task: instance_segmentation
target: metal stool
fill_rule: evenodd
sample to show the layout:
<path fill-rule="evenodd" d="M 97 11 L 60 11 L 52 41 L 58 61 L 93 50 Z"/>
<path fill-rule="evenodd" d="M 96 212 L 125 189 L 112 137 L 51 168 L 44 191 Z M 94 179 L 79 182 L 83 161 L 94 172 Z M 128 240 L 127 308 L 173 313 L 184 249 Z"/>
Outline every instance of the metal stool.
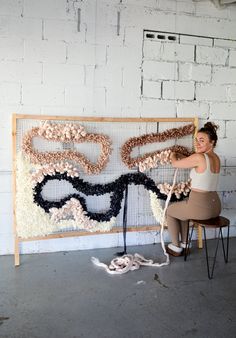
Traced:
<path fill-rule="evenodd" d="M 228 261 L 229 241 L 229 229 L 230 223 L 229 219 L 226 218 L 222 216 L 217 216 L 219 217 L 209 219 L 207 220 L 201 220 L 191 219 L 188 224 L 186 243 L 185 255 L 184 257 L 185 261 L 186 261 L 188 253 L 189 253 L 189 249 L 192 238 L 193 231 L 194 227 L 199 226 L 201 226 L 203 230 L 204 236 L 205 248 L 207 265 L 208 277 L 210 279 L 214 278 L 213 277 L 217 254 L 219 243 L 220 238 L 221 238 L 224 257 L 225 263 L 229 262 Z M 211 271 L 210 273 L 209 261 L 207 244 L 206 233 L 206 228 L 212 228 L 210 229 L 219 228 L 216 247 L 215 252 L 214 259 Z M 224 242 L 222 230 L 223 227 L 228 227 L 227 234 L 227 240 L 226 238 L 227 243 L 226 252 Z M 190 236 L 189 235 L 190 222 L 194 222 L 193 223 Z"/>

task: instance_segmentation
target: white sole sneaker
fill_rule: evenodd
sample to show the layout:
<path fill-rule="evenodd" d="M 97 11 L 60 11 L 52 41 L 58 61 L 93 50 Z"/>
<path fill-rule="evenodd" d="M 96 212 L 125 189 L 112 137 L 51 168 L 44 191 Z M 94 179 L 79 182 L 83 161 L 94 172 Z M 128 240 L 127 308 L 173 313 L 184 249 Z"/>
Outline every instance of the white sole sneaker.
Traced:
<path fill-rule="evenodd" d="M 177 246 L 171 243 L 169 243 L 166 248 L 166 252 L 171 255 L 176 257 L 184 255 L 183 254 L 183 248 Z"/>
<path fill-rule="evenodd" d="M 187 243 L 180 242 L 180 246 L 181 248 L 186 249 L 187 247 Z M 192 243 L 191 242 L 189 246 L 188 244 L 188 248 L 191 248 L 192 247 Z"/>

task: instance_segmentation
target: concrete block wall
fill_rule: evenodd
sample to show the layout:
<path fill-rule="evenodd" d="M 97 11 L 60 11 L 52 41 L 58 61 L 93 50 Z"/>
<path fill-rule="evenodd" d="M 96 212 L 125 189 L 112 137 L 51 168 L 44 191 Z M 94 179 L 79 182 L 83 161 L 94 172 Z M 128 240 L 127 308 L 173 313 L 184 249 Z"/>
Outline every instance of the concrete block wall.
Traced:
<path fill-rule="evenodd" d="M 40 0 L 0 0 L 0 131 L 1 135 L 0 152 L 0 220 L 0 254 L 13 253 L 12 213 L 11 162 L 11 112 L 26 114 L 143 117 L 170 117 L 199 116 L 201 125 L 209 118 L 220 125 L 220 138 L 217 150 L 221 157 L 223 165 L 219 190 L 223 205 L 223 214 L 230 217 L 232 224 L 236 224 L 235 202 L 236 198 L 235 178 L 236 156 L 234 150 L 236 146 L 235 128 L 236 120 L 236 5 L 230 5 L 218 10 L 210 1 L 174 0 Z M 22 245 L 22 252 L 35 252 L 111 246 L 122 244 L 120 235 L 106 235 L 77 238 L 29 243 Z M 128 234 L 128 244 L 141 244 L 153 242 L 153 234 Z M 144 31 L 170 35 L 173 39 L 166 42 L 153 38 L 146 38 Z M 236 228 L 232 226 L 231 235 L 236 235 Z"/>

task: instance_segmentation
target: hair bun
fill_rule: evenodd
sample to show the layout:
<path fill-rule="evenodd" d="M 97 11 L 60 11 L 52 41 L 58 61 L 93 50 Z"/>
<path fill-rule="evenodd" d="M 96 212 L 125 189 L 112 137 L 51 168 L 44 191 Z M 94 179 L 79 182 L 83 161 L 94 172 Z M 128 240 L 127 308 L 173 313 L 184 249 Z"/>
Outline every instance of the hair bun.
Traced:
<path fill-rule="evenodd" d="M 216 132 L 219 127 L 219 126 L 215 124 L 212 122 L 208 122 L 204 124 L 204 128 L 208 130 L 210 130 L 216 133 Z"/>

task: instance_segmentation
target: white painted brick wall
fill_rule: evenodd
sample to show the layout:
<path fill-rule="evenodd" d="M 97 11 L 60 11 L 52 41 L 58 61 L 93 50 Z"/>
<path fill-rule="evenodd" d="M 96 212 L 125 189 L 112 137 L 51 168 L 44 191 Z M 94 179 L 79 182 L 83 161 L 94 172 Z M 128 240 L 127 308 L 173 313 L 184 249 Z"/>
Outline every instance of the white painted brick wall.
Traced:
<path fill-rule="evenodd" d="M 68 44 L 67 45 L 67 63 L 83 65 L 103 65 L 106 63 L 107 55 L 107 46 L 101 45 L 95 45 L 79 43 L 70 43 Z"/>
<path fill-rule="evenodd" d="M 63 86 L 58 85 L 54 84 L 55 85 L 49 85 L 23 84 L 22 89 L 22 103 L 28 105 L 53 105 L 51 106 L 59 105 L 59 106 L 64 104 L 65 100 L 65 90 Z"/>
<path fill-rule="evenodd" d="M 13 38 L 30 39 L 30 38 L 41 39 L 42 37 L 42 20 L 40 19 L 26 18 L 10 16 L 1 16 L 0 19 L 0 36 L 3 37 Z"/>
<path fill-rule="evenodd" d="M 235 118 L 236 107 L 236 103 L 222 103 L 216 102 L 218 103 L 213 103 L 211 104 L 210 113 L 210 119 L 214 119 L 215 118 L 218 120 L 234 120 Z"/>
<path fill-rule="evenodd" d="M 194 47 L 190 45 L 183 46 L 183 45 L 176 44 L 172 43 L 166 43 L 165 45 L 164 43 L 164 48 L 162 58 L 163 60 L 172 61 L 182 61 L 189 62 L 194 60 Z"/>
<path fill-rule="evenodd" d="M 10 173 L 8 172 L 6 173 L 2 173 L 2 175 L 0 177 L 0 183 L 1 189 L 1 193 L 8 193 L 12 192 L 12 177 Z M 4 213 L 4 211 L 1 207 L 1 212 Z"/>
<path fill-rule="evenodd" d="M 227 157 L 232 157 L 232 155 L 235 156 L 233 149 L 236 149 L 236 139 L 224 138 L 226 139 L 221 139 L 218 145 L 217 150 L 219 154 L 224 156 Z"/>
<path fill-rule="evenodd" d="M 163 81 L 163 98 L 166 99 L 172 99 L 179 100 L 177 99 L 188 100 L 193 100 L 194 98 L 194 82 L 187 82 L 167 81 Z"/>
<path fill-rule="evenodd" d="M 24 40 L 20 38 L 13 38 L 1 37 L 0 40 L 0 49 L 1 51 L 0 60 L 21 61 L 23 60 L 24 48 Z"/>
<path fill-rule="evenodd" d="M 0 149 L 0 180 L 0 200 L 1 204 L 0 217 L 4 224 L 0 230 L 0 254 L 13 253 L 11 175 L 12 166 L 11 145 L 11 113 L 46 115 L 78 115 L 128 117 L 200 117 L 200 126 L 208 119 L 220 124 L 218 151 L 224 165 L 236 166 L 235 144 L 236 98 L 236 8 L 231 6 L 223 9 L 216 8 L 210 1 L 176 0 L 145 0 L 141 1 L 129 0 L 76 1 L 70 0 L 1 0 L 0 5 L 0 130 L 3 140 Z M 22 250 L 26 252 L 55 251 L 71 249 L 116 246 L 122 243 L 122 235 L 104 236 L 92 236 L 89 241 L 85 238 L 79 238 L 31 243 L 24 244 Z M 228 215 L 235 225 L 235 169 L 229 167 L 221 176 L 220 187 L 223 203 L 223 214 Z M 144 30 L 164 33 L 177 37 L 176 41 L 165 42 L 155 39 L 144 38 Z M 129 244 L 148 243 L 153 242 L 153 236 L 142 234 L 129 234 Z M 117 26 L 117 11 L 120 11 L 120 27 Z M 80 11 L 80 22 L 78 22 L 78 7 Z M 232 227 L 235 236 L 236 229 Z"/>
<path fill-rule="evenodd" d="M 100 25 L 92 25 L 88 26 L 87 30 L 86 31 L 86 42 L 93 44 L 97 44 L 123 46 L 124 32 L 123 28 L 119 35 L 117 35 L 117 26 L 115 25 L 107 25 L 101 21 Z"/>
<path fill-rule="evenodd" d="M 124 29 L 124 46 L 129 47 L 135 47 L 139 49 L 140 50 L 142 50 L 143 38 L 143 28 L 141 27 L 136 26 L 134 27 L 126 26 Z"/>
<path fill-rule="evenodd" d="M 183 45 L 185 46 L 175 43 L 161 43 L 157 41 L 145 41 L 144 48 L 144 58 L 147 59 L 153 59 L 167 61 L 176 61 L 189 62 L 194 60 L 194 46 L 190 45 Z"/>
<path fill-rule="evenodd" d="M 236 25 L 235 20 L 229 20 L 221 19 L 214 17 L 190 16 L 192 15 L 178 15 L 177 19 L 175 22 L 175 31 L 182 33 L 187 33 L 188 35 L 192 35 L 212 37 L 235 40 L 235 33 Z"/>
<path fill-rule="evenodd" d="M 78 30 L 77 25 L 75 21 L 69 21 L 56 19 L 54 20 L 43 19 L 43 36 L 45 40 L 54 41 L 52 40 L 61 41 L 65 41 L 68 43 L 85 43 L 86 40 L 87 28 L 85 25 L 81 25 L 81 30 L 79 33 Z"/>
<path fill-rule="evenodd" d="M 190 63 L 180 63 L 179 66 L 179 80 L 182 81 L 193 81 L 191 80 L 198 82 L 210 82 L 211 80 L 212 74 L 212 70 L 210 65 L 206 65 Z"/>
<path fill-rule="evenodd" d="M 227 101 L 227 87 L 223 85 L 217 85 L 201 84 L 197 84 L 196 87 L 196 99 L 202 101 Z"/>
<path fill-rule="evenodd" d="M 56 41 L 40 40 L 42 41 L 34 40 L 27 40 L 26 42 L 25 40 L 24 53 L 24 59 L 28 62 L 34 61 L 35 62 L 44 62 L 61 63 L 65 63 L 67 55 L 66 50 L 66 44 L 63 42 Z"/>
<path fill-rule="evenodd" d="M 93 101 L 89 98 L 93 97 L 93 88 L 91 87 L 79 86 L 73 85 L 75 86 L 70 85 L 72 86 L 67 85 L 65 91 L 65 104 L 71 106 L 79 106 L 84 107 L 86 106 L 86 102 L 91 102 Z"/>
<path fill-rule="evenodd" d="M 57 64 L 45 63 L 43 67 L 43 83 L 47 84 L 51 84 L 53 83 L 57 85 L 59 84 L 68 85 L 83 85 L 85 82 L 85 70 L 84 66 L 79 65 L 63 64 L 61 65 Z"/>
<path fill-rule="evenodd" d="M 196 61 L 199 63 L 211 64 L 218 65 L 225 65 L 228 55 L 228 51 L 222 48 L 213 47 L 197 46 L 196 51 Z"/>
<path fill-rule="evenodd" d="M 236 85 L 232 85 L 228 86 L 228 99 L 231 101 L 236 101 Z"/>
<path fill-rule="evenodd" d="M 195 117 L 197 116 L 201 119 L 207 119 L 209 115 L 209 109 L 210 111 L 209 104 L 204 102 L 199 102 L 179 101 L 177 104 L 177 117 Z"/>
<path fill-rule="evenodd" d="M 160 82 L 150 81 L 144 81 L 143 84 L 143 95 L 144 97 L 155 98 L 161 98 L 161 84 Z"/>
<path fill-rule="evenodd" d="M 214 39 L 214 46 L 217 47 L 223 47 L 234 48 L 235 50 L 236 46 L 236 41 L 234 40 L 217 39 Z"/>
<path fill-rule="evenodd" d="M 223 7 L 219 10 L 211 1 L 206 1 L 202 2 L 202 0 L 196 7 L 196 15 L 199 16 L 205 17 L 205 16 L 221 18 L 227 19 L 228 17 L 228 9 Z"/>
<path fill-rule="evenodd" d="M 230 50 L 229 53 L 229 66 L 232 67 L 236 67 L 236 51 L 234 50 Z M 236 49 L 236 46 L 235 47 Z"/>
<path fill-rule="evenodd" d="M 62 18 L 63 19 L 67 17 L 67 11 L 64 9 L 67 9 L 66 4 L 66 0 L 59 0 L 53 1 L 41 0 L 40 2 L 36 0 L 24 0 L 24 14 L 26 17 L 47 18 L 58 19 Z"/>
<path fill-rule="evenodd" d="M 236 121 L 226 121 L 226 134 L 228 138 L 230 138 L 235 139 L 236 137 Z"/>
<path fill-rule="evenodd" d="M 191 2 L 187 0 L 188 1 L 184 0 L 186 1 L 178 1 L 176 4 L 176 9 L 177 13 L 181 13 L 194 14 L 195 12 L 195 3 L 193 2 Z"/>
<path fill-rule="evenodd" d="M 181 35 L 180 38 L 180 43 L 183 44 L 188 44 L 202 46 L 208 46 L 212 47 L 213 45 L 213 39 L 211 38 L 200 37 L 185 35 Z"/>
<path fill-rule="evenodd" d="M 232 84 L 236 83 L 236 68 L 222 67 L 214 67 L 213 70 L 212 77 L 212 81 L 218 84 Z"/>
<path fill-rule="evenodd" d="M 107 49 L 107 56 L 106 54 L 107 60 L 107 65 L 110 66 L 114 66 L 114 64 L 117 68 L 119 66 L 125 68 L 133 67 L 138 66 L 140 67 L 142 58 L 142 49 L 139 47 L 132 46 L 132 53 L 130 53 L 130 48 L 125 46 L 121 47 L 115 46 L 108 46 Z"/>
<path fill-rule="evenodd" d="M 21 16 L 23 11 L 23 0 L 20 0 L 16 2 L 15 0 L 1 0 L 1 15 L 8 16 L 6 15 L 17 16 Z"/>
<path fill-rule="evenodd" d="M 233 183 L 232 180 L 232 174 L 235 178 L 235 169 L 231 169 L 230 171 L 228 170 L 222 170 L 222 171 L 219 182 L 219 191 L 221 191 L 223 192 L 227 190 L 229 191 L 234 190 L 236 190 L 236 179 Z"/>
<path fill-rule="evenodd" d="M 144 99 L 142 103 L 142 112 L 141 117 L 176 117 L 175 106 L 175 104 L 173 100 L 162 100 L 152 99 L 146 100 Z"/>
<path fill-rule="evenodd" d="M 21 85 L 17 83 L 8 83 L 3 81 L 3 82 L 0 83 L 0 104 L 5 105 L 5 104 L 9 104 L 20 103 L 21 99 Z"/>
<path fill-rule="evenodd" d="M 143 68 L 144 69 L 143 74 L 145 80 L 151 80 L 156 81 L 161 79 L 170 80 L 176 80 L 178 75 L 177 74 L 177 63 L 163 62 L 148 61 L 144 61 Z"/>
<path fill-rule="evenodd" d="M 41 63 L 29 62 L 19 62 L 7 61 L 4 61 L 0 62 L 0 71 L 1 81 L 4 81 L 13 85 L 17 83 L 35 83 L 40 84 L 42 81 L 43 70 L 43 66 Z"/>

